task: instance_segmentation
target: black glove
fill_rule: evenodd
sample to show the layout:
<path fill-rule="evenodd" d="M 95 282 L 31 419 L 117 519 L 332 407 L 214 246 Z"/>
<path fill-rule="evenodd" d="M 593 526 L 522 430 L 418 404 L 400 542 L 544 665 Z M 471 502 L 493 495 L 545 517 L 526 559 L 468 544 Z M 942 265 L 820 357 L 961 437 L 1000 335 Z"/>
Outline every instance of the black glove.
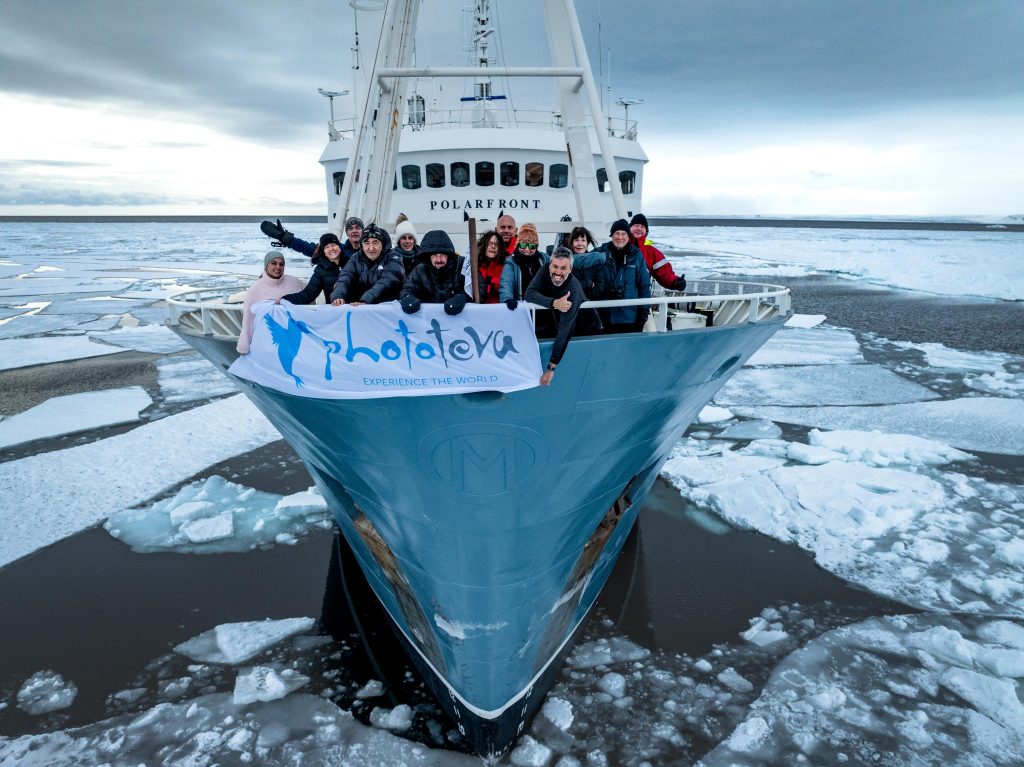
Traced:
<path fill-rule="evenodd" d="M 673 286 L 673 289 L 680 292 L 685 291 L 686 285 L 685 275 L 680 275 L 676 277 L 676 280 Z"/>
<path fill-rule="evenodd" d="M 400 299 L 400 305 L 405 313 L 410 314 L 418 312 L 421 306 L 421 301 L 415 295 L 407 294 Z"/>
<path fill-rule="evenodd" d="M 518 305 L 518 301 L 514 298 L 510 298 L 504 302 L 507 308 L 514 311 Z"/>
<path fill-rule="evenodd" d="M 461 292 L 450 298 L 444 302 L 444 310 L 447 315 L 457 315 L 461 313 L 467 304 L 468 298 L 467 294 Z"/>
<path fill-rule="evenodd" d="M 290 245 L 295 236 L 292 233 L 284 229 L 279 219 L 275 223 L 267 220 L 263 221 L 260 226 L 262 233 L 285 246 Z"/>

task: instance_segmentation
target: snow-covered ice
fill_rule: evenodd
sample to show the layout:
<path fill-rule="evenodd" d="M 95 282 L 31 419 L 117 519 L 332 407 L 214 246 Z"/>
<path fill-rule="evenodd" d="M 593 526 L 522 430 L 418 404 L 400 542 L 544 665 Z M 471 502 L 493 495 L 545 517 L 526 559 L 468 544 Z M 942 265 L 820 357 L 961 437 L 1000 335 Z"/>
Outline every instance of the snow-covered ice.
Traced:
<path fill-rule="evenodd" d="M 43 670 L 34 674 L 25 681 L 17 692 L 16 699 L 18 708 L 33 716 L 68 708 L 73 702 L 78 692 L 77 687 L 74 683 L 67 680 L 60 674 L 51 670 Z"/>
<path fill-rule="evenodd" d="M 185 480 L 206 467 L 277 440 L 281 436 L 244 397 L 238 395 L 140 426 L 128 432 L 84 445 L 0 463 L 0 495 L 6 500 L 0 509 L 0 525 L 5 532 L 0 542 L 0 567 L 35 550 L 102 521 L 114 513 L 149 500 L 163 490 Z"/>
<path fill-rule="evenodd" d="M 377 707 L 372 710 L 370 716 L 371 724 L 375 727 L 396 732 L 407 730 L 412 725 L 413 713 L 412 708 L 406 704 L 400 704 L 392 709 Z"/>
<path fill-rule="evenodd" d="M 83 335 L 69 337 L 49 337 L 0 340 L 0 370 L 7 370 L 38 365 L 120 353 L 127 351 L 127 349 L 93 342 Z"/>
<path fill-rule="evenodd" d="M 167 327 L 159 325 L 145 325 L 137 327 L 123 327 L 111 331 L 90 333 L 91 337 L 107 343 L 141 352 L 167 354 L 190 349 L 187 343 L 182 340 Z"/>
<path fill-rule="evenodd" d="M 212 663 L 239 664 L 247 661 L 287 638 L 311 629 L 315 622 L 312 618 L 293 618 L 287 619 L 255 621 L 221 624 L 210 630 L 176 646 L 175 651 L 194 660 Z"/>
<path fill-rule="evenodd" d="M 865 361 L 856 337 L 850 330 L 829 327 L 795 328 L 784 327 L 772 337 L 746 361 L 745 366 L 820 365 L 850 364 L 861 363 Z"/>
<path fill-rule="evenodd" d="M 794 313 L 789 317 L 785 323 L 785 327 L 790 328 L 812 328 L 818 326 L 827 319 L 827 315 L 815 314 L 802 314 Z"/>
<path fill-rule="evenodd" d="M 716 423 L 729 420 L 733 418 L 733 413 L 726 408 L 709 405 L 703 408 L 696 417 L 695 422 L 701 424 Z"/>
<path fill-rule="evenodd" d="M 157 364 L 158 382 L 165 402 L 173 404 L 210 398 L 236 392 L 237 388 L 234 383 L 215 366 L 198 355 L 174 356 L 159 360 Z"/>
<path fill-rule="evenodd" d="M 135 386 L 116 389 L 81 393 L 52 398 L 34 407 L 5 419 L 0 425 L 0 448 L 7 448 L 32 441 L 138 421 L 141 412 L 152 404 L 151 399 L 142 387 Z"/>
<path fill-rule="evenodd" d="M 291 669 L 280 670 L 265 666 L 256 666 L 237 675 L 233 695 L 233 703 L 242 706 L 260 701 L 265 702 L 280 699 L 309 683 L 309 678 Z"/>
<path fill-rule="evenodd" d="M 329 528 L 332 524 L 324 500 L 313 489 L 284 497 L 259 491 L 230 482 L 219 476 L 214 476 L 181 488 L 175 495 L 140 508 L 128 509 L 112 514 L 104 524 L 106 530 L 139 552 L 175 551 L 185 553 L 205 553 L 240 552 L 272 545 L 284 536 L 293 541 L 308 534 L 313 528 Z"/>

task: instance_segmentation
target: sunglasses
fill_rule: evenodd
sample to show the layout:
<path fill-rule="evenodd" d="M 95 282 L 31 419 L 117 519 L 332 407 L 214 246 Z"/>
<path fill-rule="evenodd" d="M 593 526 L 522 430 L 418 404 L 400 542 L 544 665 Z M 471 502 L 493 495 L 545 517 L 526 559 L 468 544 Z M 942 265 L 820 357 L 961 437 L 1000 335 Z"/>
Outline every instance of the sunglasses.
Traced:
<path fill-rule="evenodd" d="M 519 243 L 517 246 L 523 250 L 537 250 L 539 246 L 535 243 Z"/>

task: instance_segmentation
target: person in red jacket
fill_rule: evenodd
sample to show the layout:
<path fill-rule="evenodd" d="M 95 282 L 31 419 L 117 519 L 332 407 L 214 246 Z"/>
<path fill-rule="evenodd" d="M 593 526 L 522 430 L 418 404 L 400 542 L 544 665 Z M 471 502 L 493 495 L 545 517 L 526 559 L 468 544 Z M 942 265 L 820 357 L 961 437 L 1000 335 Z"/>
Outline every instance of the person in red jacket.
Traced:
<path fill-rule="evenodd" d="M 630 221 L 630 233 L 632 242 L 639 248 L 643 255 L 651 276 L 666 289 L 680 291 L 685 290 L 686 284 L 684 275 L 677 276 L 668 260 L 661 251 L 654 246 L 648 238 L 649 228 L 646 216 L 641 213 L 636 213 Z"/>

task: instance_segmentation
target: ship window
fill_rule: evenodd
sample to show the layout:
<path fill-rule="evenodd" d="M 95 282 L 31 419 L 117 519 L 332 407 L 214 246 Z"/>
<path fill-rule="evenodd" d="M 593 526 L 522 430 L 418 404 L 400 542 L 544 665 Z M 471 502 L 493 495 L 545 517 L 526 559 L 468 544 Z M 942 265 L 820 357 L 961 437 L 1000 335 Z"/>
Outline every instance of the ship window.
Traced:
<path fill-rule="evenodd" d="M 599 168 L 597 171 L 596 176 L 598 188 L 600 192 L 605 192 L 609 191 L 609 186 L 607 173 L 605 168 Z"/>
<path fill-rule="evenodd" d="M 441 188 L 445 186 L 445 166 L 440 163 L 429 163 L 425 166 L 426 174 L 426 186 L 430 188 Z"/>
<path fill-rule="evenodd" d="M 568 184 L 568 164 L 551 164 L 549 171 L 549 186 L 552 188 L 565 188 Z"/>
<path fill-rule="evenodd" d="M 518 162 L 506 161 L 501 163 L 501 186 L 515 186 L 519 185 L 519 166 Z"/>
<path fill-rule="evenodd" d="M 630 194 L 634 193 L 635 189 L 636 174 L 635 171 L 619 171 L 619 177 L 620 183 L 623 194 Z"/>
<path fill-rule="evenodd" d="M 421 187 L 421 168 L 417 165 L 403 165 L 401 169 L 402 181 L 402 187 L 405 189 L 417 189 Z"/>
<path fill-rule="evenodd" d="M 469 164 L 466 162 L 453 162 L 450 166 L 450 173 L 451 185 L 455 187 L 465 187 L 469 185 Z"/>
<path fill-rule="evenodd" d="M 477 186 L 492 186 L 494 183 L 494 163 L 487 161 L 480 161 L 475 164 L 475 177 Z"/>
<path fill-rule="evenodd" d="M 332 179 L 333 177 L 334 191 L 335 195 L 341 195 L 345 176 L 346 175 L 345 171 L 333 173 Z"/>
<path fill-rule="evenodd" d="M 532 162 L 525 165 L 525 182 L 527 186 L 536 187 L 543 185 L 544 167 L 543 163 Z"/>

